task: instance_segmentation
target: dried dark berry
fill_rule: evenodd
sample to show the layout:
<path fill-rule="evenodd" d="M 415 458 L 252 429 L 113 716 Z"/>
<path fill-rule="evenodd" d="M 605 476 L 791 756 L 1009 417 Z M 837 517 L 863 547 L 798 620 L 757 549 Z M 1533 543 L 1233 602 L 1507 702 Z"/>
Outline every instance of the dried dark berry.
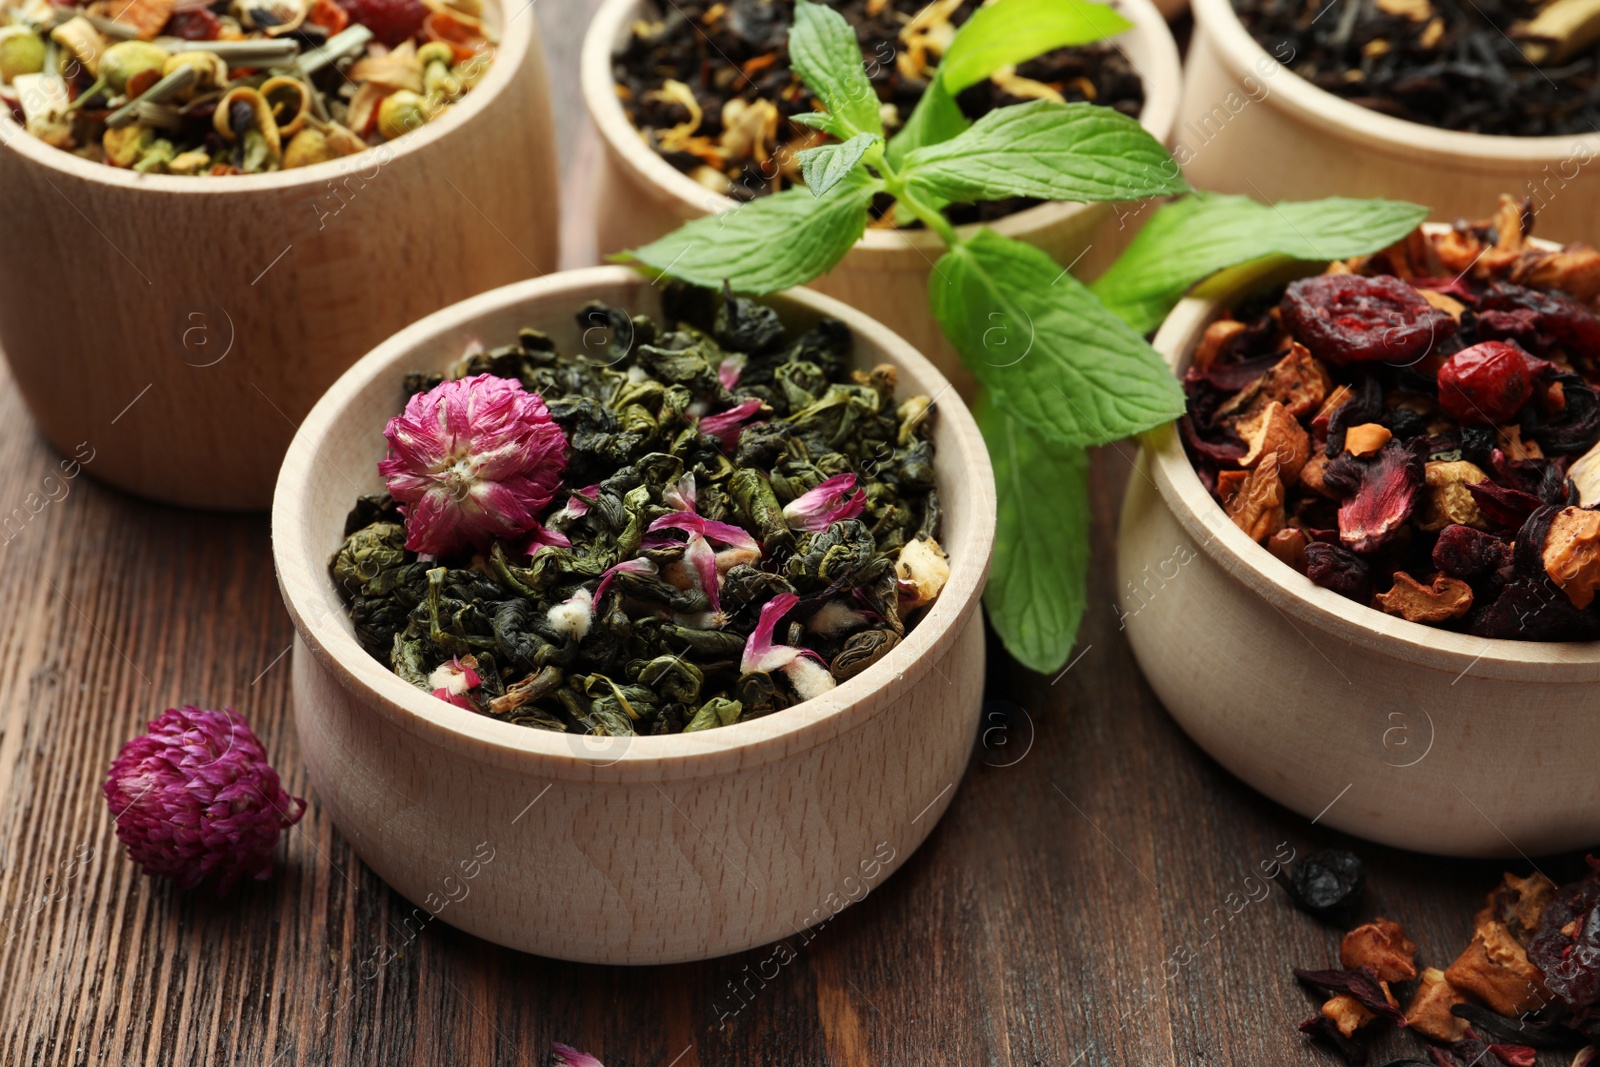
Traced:
<path fill-rule="evenodd" d="M 1528 958 L 1541 972 L 1550 991 L 1572 1010 L 1575 1024 L 1592 1036 L 1600 1033 L 1600 861 L 1591 856 L 1588 861 L 1592 869 L 1584 879 L 1561 887 L 1544 912 L 1539 928 L 1528 944 Z"/>
<path fill-rule="evenodd" d="M 1413 408 L 1405 407 L 1397 407 L 1387 412 L 1381 419 L 1381 424 L 1390 430 L 1394 437 L 1403 441 L 1427 433 L 1428 419 L 1423 413 Z"/>
<path fill-rule="evenodd" d="M 1372 593 L 1372 580 L 1370 570 L 1365 561 L 1341 546 L 1313 541 L 1305 546 L 1304 553 L 1306 575 L 1314 583 L 1364 604 L 1370 601 Z"/>
<path fill-rule="evenodd" d="M 1467 631 L 1475 636 L 1503 639 L 1544 641 L 1584 641 L 1600 637 L 1600 621 L 1593 611 L 1576 609 L 1563 591 L 1545 576 L 1533 577 L 1517 574 L 1507 581 L 1493 601 L 1475 610 Z"/>
<path fill-rule="evenodd" d="M 1532 394 L 1526 353 L 1513 342 L 1485 341 L 1452 355 L 1438 371 L 1439 403 L 1448 415 L 1464 425 L 1497 426 L 1512 421 Z"/>
<path fill-rule="evenodd" d="M 1288 286 L 1281 306 L 1284 325 L 1317 357 L 1338 365 L 1378 361 L 1405 364 L 1420 358 L 1436 343 L 1454 334 L 1456 321 L 1428 303 L 1417 291 L 1393 276 L 1366 277 L 1335 274 L 1302 279 Z"/>
<path fill-rule="evenodd" d="M 1462 458 L 1481 466 L 1488 464 L 1492 452 L 1495 448 L 1496 436 L 1494 429 L 1486 427 L 1469 426 L 1461 428 L 1460 437 Z"/>
<path fill-rule="evenodd" d="M 1492 571 L 1509 562 L 1508 546 L 1497 537 L 1467 526 L 1455 524 L 1443 528 L 1432 550 L 1432 561 L 1442 572 L 1451 577 L 1469 579 Z"/>
<path fill-rule="evenodd" d="M 1365 878 L 1362 862 L 1354 853 L 1336 849 L 1324 849 L 1305 858 L 1290 872 L 1287 887 L 1290 897 L 1298 907 L 1322 921 L 1339 926 L 1347 926 L 1360 904 L 1364 892 Z M 1313 546 L 1307 545 L 1308 555 Z"/>

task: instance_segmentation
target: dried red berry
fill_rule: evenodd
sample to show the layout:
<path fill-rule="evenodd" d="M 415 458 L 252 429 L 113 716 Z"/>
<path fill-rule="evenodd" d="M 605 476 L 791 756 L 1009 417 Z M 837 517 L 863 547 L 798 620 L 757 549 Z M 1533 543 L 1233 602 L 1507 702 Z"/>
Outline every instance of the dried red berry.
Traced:
<path fill-rule="evenodd" d="M 166 25 L 165 30 L 167 35 L 187 40 L 217 40 L 222 34 L 222 24 L 219 18 L 209 9 L 202 8 L 197 10 L 184 11 L 174 14 Z"/>
<path fill-rule="evenodd" d="M 1304 548 L 1305 571 L 1308 578 L 1314 583 L 1365 605 L 1371 599 L 1372 583 L 1370 571 L 1365 561 L 1343 547 L 1320 542 L 1310 542 Z"/>
<path fill-rule="evenodd" d="M 1456 320 L 1429 304 L 1417 291 L 1392 276 L 1323 275 L 1294 282 L 1287 289 L 1281 306 L 1283 320 L 1290 332 L 1316 356 L 1333 364 L 1376 361 L 1411 364 L 1429 351 L 1435 343 L 1455 334 Z"/>
<path fill-rule="evenodd" d="M 336 0 L 353 21 L 367 26 L 382 43 L 391 48 L 418 35 L 429 10 L 422 0 Z"/>
<path fill-rule="evenodd" d="M 1506 543 L 1492 535 L 1464 525 L 1448 525 L 1441 531 L 1432 551 L 1432 562 L 1446 575 L 1457 578 L 1470 579 L 1497 569 L 1510 561 Z"/>
<path fill-rule="evenodd" d="M 1438 372 L 1439 400 L 1445 412 L 1460 423 L 1471 425 L 1496 426 L 1511 422 L 1532 394 L 1527 355 L 1518 344 L 1502 341 L 1484 341 L 1451 355 Z"/>

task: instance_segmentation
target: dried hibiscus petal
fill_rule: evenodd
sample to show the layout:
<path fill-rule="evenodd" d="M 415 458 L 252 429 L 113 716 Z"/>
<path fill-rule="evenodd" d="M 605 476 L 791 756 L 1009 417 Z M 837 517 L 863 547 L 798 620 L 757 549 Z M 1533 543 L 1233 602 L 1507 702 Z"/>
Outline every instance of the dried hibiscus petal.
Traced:
<path fill-rule="evenodd" d="M 1353 969 L 1323 970 L 1294 969 L 1295 977 L 1303 984 L 1328 997 L 1344 995 L 1352 998 L 1375 1016 L 1404 1026 L 1404 1015 L 1392 1001 L 1387 991 L 1370 968 L 1361 967 Z"/>
<path fill-rule="evenodd" d="M 1298 280 L 1287 288 L 1281 307 L 1284 324 L 1315 356 L 1337 365 L 1375 361 L 1410 363 L 1428 352 L 1437 341 L 1453 336 L 1457 325 L 1449 315 L 1433 307 L 1419 292 L 1392 276 L 1367 277 L 1345 274 L 1332 274 Z"/>
<path fill-rule="evenodd" d="M 1531 435 L 1546 453 L 1553 455 L 1569 455 L 1586 453 L 1600 438 L 1600 395 L 1577 374 L 1562 373 L 1554 376 L 1554 380 L 1561 385 L 1563 404 L 1557 416 L 1535 425 Z"/>
<path fill-rule="evenodd" d="M 1538 329 L 1559 344 L 1585 351 L 1600 349 L 1600 318 L 1574 298 L 1564 293 L 1531 289 L 1505 282 L 1494 282 L 1480 298 L 1479 304 L 1481 311 L 1529 311 L 1536 314 Z"/>
<path fill-rule="evenodd" d="M 1412 515 L 1425 480 L 1425 461 L 1422 448 L 1406 446 L 1391 440 L 1372 459 L 1364 460 L 1345 455 L 1330 463 L 1324 474 L 1325 484 L 1343 497 L 1338 514 L 1341 542 L 1357 553 L 1371 553 L 1392 540 Z"/>
<path fill-rule="evenodd" d="M 1498 485 L 1488 480 L 1466 486 L 1484 518 L 1494 527 L 1509 529 L 1522 527 L 1531 513 L 1545 504 L 1539 498 L 1519 490 Z"/>

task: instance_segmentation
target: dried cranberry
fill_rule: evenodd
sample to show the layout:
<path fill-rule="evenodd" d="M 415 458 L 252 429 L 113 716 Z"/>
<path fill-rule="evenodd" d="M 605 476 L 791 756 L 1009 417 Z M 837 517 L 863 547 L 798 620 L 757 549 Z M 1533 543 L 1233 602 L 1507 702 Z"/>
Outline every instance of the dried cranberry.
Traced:
<path fill-rule="evenodd" d="M 1410 363 L 1427 353 L 1435 342 L 1453 335 L 1456 321 L 1431 305 L 1410 286 L 1391 276 L 1324 275 L 1295 281 L 1287 289 L 1281 306 L 1283 321 L 1293 335 L 1316 356 L 1335 364 L 1376 361 Z"/>
<path fill-rule="evenodd" d="M 218 40 L 222 32 L 222 24 L 219 18 L 209 9 L 202 8 L 197 10 L 182 11 L 174 14 L 166 24 L 165 31 L 167 35 L 187 40 Z"/>
<path fill-rule="evenodd" d="M 1432 551 L 1432 561 L 1436 567 L 1450 577 L 1465 579 L 1473 578 L 1498 568 L 1509 561 L 1506 543 L 1491 535 L 1467 526 L 1454 524 L 1445 527 L 1440 533 Z"/>
<path fill-rule="evenodd" d="M 429 10 L 422 0 L 336 0 L 353 21 L 366 25 L 383 44 L 392 48 L 418 35 Z"/>
<path fill-rule="evenodd" d="M 1371 599 L 1372 585 L 1370 570 L 1365 561 L 1343 547 L 1319 542 L 1310 542 L 1304 548 L 1305 571 L 1308 578 L 1316 584 L 1364 604 Z"/>
<path fill-rule="evenodd" d="M 1458 422 L 1466 425 L 1497 426 L 1511 421 L 1532 395 L 1526 354 L 1517 344 L 1500 341 L 1484 341 L 1451 356 L 1438 371 L 1439 400 L 1444 411 Z"/>

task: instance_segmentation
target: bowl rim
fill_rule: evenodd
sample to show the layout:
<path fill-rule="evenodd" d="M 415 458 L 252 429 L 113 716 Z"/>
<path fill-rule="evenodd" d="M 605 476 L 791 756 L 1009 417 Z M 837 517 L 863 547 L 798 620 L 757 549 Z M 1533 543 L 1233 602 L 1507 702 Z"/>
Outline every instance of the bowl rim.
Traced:
<path fill-rule="evenodd" d="M 590 116 L 612 158 L 618 160 L 637 182 L 666 193 L 680 217 L 690 219 L 733 210 L 740 202 L 700 185 L 651 150 L 628 118 L 616 94 L 612 68 L 612 50 L 640 6 L 649 0 L 605 0 L 585 33 L 580 60 L 581 91 Z M 1181 96 L 1182 70 L 1177 47 L 1169 26 L 1151 0 L 1106 0 L 1127 16 L 1134 26 L 1110 41 L 1123 51 L 1145 84 L 1146 100 L 1138 121 L 1164 146 L 1172 135 Z M 1083 213 L 1106 205 L 1055 201 L 1039 204 L 996 220 L 957 227 L 958 233 L 967 238 L 984 226 L 1016 239 L 1053 228 Z M 938 235 L 928 230 L 867 229 L 853 248 L 886 253 L 908 249 L 917 250 L 931 263 L 946 250 Z M 1137 39 L 1150 54 L 1152 70 L 1137 62 L 1118 41 Z"/>
<path fill-rule="evenodd" d="M 273 555 L 284 599 L 300 640 L 349 693 L 399 727 L 476 760 L 524 768 L 532 761 L 547 776 L 588 781 L 703 777 L 761 765 L 815 747 L 861 725 L 892 704 L 899 693 L 926 675 L 975 619 L 994 544 L 996 511 L 993 469 L 975 420 L 949 382 L 911 345 L 868 316 L 834 299 L 800 287 L 760 299 L 804 313 L 838 318 L 890 360 L 937 389 L 943 445 L 935 467 L 962 468 L 966 481 L 957 507 L 971 510 L 971 540 L 960 558 L 953 559 L 949 583 L 927 614 L 894 650 L 865 671 L 822 696 L 752 721 L 686 735 L 586 738 L 507 723 L 451 705 L 409 685 L 360 647 L 325 567 L 334 546 L 309 545 L 299 517 L 307 513 L 318 477 L 327 477 L 320 447 L 359 396 L 381 378 L 399 376 L 417 347 L 460 332 L 460 327 L 495 312 L 549 300 L 562 300 L 619 284 L 645 289 L 652 281 L 628 267 L 607 266 L 558 272 L 495 289 L 440 310 L 397 333 L 364 356 L 334 383 L 299 427 L 281 469 L 271 513 Z"/>
<path fill-rule="evenodd" d="M 161 174 L 147 174 L 84 159 L 71 152 L 48 145 L 31 134 L 11 116 L 9 109 L 0 109 L 0 150 L 14 151 L 28 161 L 80 182 L 151 193 L 228 196 L 299 190 L 354 173 L 364 173 L 372 165 L 383 167 L 423 150 L 478 117 L 503 92 L 530 57 L 538 58 L 539 35 L 530 2 L 522 6 L 508 19 L 504 18 L 505 0 L 485 0 L 485 21 L 499 37 L 488 74 L 437 120 L 429 122 L 398 139 L 371 146 L 358 153 L 304 167 L 261 174 L 229 175 L 216 180 Z M 388 158 L 374 162 L 387 148 Z"/>
<path fill-rule="evenodd" d="M 1385 115 L 1341 98 L 1310 83 L 1269 53 L 1246 29 L 1229 0 L 1191 0 L 1197 29 L 1213 39 L 1213 53 L 1237 81 L 1271 69 L 1272 85 L 1261 99 L 1292 115 L 1299 122 L 1360 143 L 1364 151 L 1374 150 L 1401 158 L 1470 164 L 1476 171 L 1492 168 L 1521 171 L 1530 160 L 1563 160 L 1580 148 L 1588 148 L 1590 156 L 1600 155 L 1600 133 L 1523 137 L 1492 135 L 1443 129 Z"/>
<path fill-rule="evenodd" d="M 1197 547 L 1242 583 L 1272 604 L 1292 627 L 1297 619 L 1308 621 L 1322 633 L 1377 654 L 1400 658 L 1445 671 L 1515 680 L 1584 684 L 1600 681 L 1600 642 L 1538 642 L 1478 637 L 1407 621 L 1313 584 L 1240 530 L 1205 488 L 1188 457 L 1173 423 L 1145 435 L 1142 442 L 1150 459 L 1149 473 L 1161 496 Z M 1183 299 L 1168 317 L 1152 342 L 1174 373 L 1181 376 L 1204 329 L 1235 300 L 1261 284 L 1261 277 L 1245 279 L 1212 297 Z M 1429 233 L 1450 229 L 1442 223 L 1424 224 Z M 1567 668 L 1564 677 L 1552 678 L 1551 667 Z M 1323 654 L 1309 636 L 1306 641 Z"/>

